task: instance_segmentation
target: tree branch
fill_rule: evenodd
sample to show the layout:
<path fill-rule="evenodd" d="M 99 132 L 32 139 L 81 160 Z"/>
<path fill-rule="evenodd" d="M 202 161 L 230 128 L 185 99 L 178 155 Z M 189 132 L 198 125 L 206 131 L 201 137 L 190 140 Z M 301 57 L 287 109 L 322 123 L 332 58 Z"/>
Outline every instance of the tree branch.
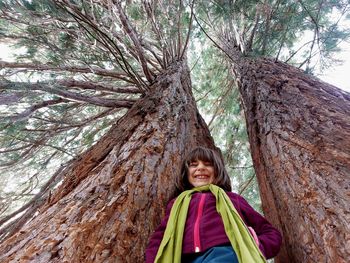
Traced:
<path fill-rule="evenodd" d="M 255 179 L 255 174 L 251 176 L 248 180 L 248 181 L 245 182 L 244 186 L 240 189 L 239 194 L 241 195 L 250 185 L 253 181 L 254 177 Z"/>
<path fill-rule="evenodd" d="M 253 46 L 253 43 L 256 31 L 258 27 L 260 16 L 259 12 L 257 9 L 255 16 L 254 26 L 248 39 L 246 47 L 247 47 L 247 51 L 251 51 Z"/>
<path fill-rule="evenodd" d="M 160 43 L 160 50 L 162 51 L 163 55 L 162 62 L 160 62 L 160 65 L 162 65 L 162 68 L 166 68 L 168 64 L 168 58 L 170 55 L 168 51 L 165 47 L 165 43 L 167 42 L 164 36 L 159 28 L 160 25 L 157 23 L 156 22 L 154 9 L 151 5 L 151 3 L 146 1 L 142 1 L 143 3 L 144 9 L 146 10 L 147 16 L 150 19 L 151 23 L 152 30 L 154 33 L 158 42 Z M 157 61 L 159 58 L 157 59 L 156 57 Z"/>
<path fill-rule="evenodd" d="M 194 11 L 193 13 L 194 5 L 195 0 L 193 0 L 191 6 L 191 13 L 190 18 L 189 25 L 186 37 L 185 43 L 183 49 L 181 53 L 180 60 L 182 60 L 187 49 L 187 48 L 189 41 L 190 36 L 192 29 L 193 23 L 193 19 Z"/>
<path fill-rule="evenodd" d="M 133 27 L 130 23 L 127 17 L 122 8 L 121 3 L 120 1 L 114 1 L 117 7 L 117 11 L 124 30 L 131 39 L 134 44 L 135 45 L 139 60 L 144 73 L 146 78 L 149 82 L 150 83 L 152 83 L 155 77 L 155 75 L 149 70 L 139 38 L 137 36 L 136 32 Z"/>
<path fill-rule="evenodd" d="M 2 118 L 0 118 L 0 120 L 2 119 L 6 121 L 11 121 L 11 122 L 24 120 L 34 113 L 36 111 L 39 109 L 52 105 L 54 105 L 59 104 L 64 102 L 68 102 L 68 100 L 65 100 L 61 98 L 57 99 L 44 101 L 40 103 L 38 103 L 28 108 L 22 112 L 16 115 L 8 116 L 6 116 Z"/>
<path fill-rule="evenodd" d="M 55 1 L 56 5 L 64 10 L 70 14 L 75 20 L 85 31 L 89 35 L 98 42 L 108 49 L 114 57 L 116 61 L 121 68 L 132 81 L 132 83 L 139 85 L 140 89 L 147 90 L 148 85 L 144 81 L 137 73 L 126 59 L 123 53 L 115 42 L 109 37 L 107 33 L 100 29 L 100 27 L 92 22 L 93 19 L 86 14 L 83 14 L 72 2 L 65 0 Z M 94 32 L 90 32 L 89 28 L 93 31 Z M 117 54 L 114 52 L 117 51 Z"/>
<path fill-rule="evenodd" d="M 134 86 L 124 87 L 114 87 L 110 85 L 106 84 L 100 84 L 92 82 L 84 81 L 78 81 L 74 79 L 67 79 L 65 80 L 58 80 L 57 83 L 63 86 L 68 87 L 78 87 L 78 88 L 95 90 L 104 91 L 109 91 L 115 93 L 138 94 L 142 93 L 141 92 L 140 89 Z"/>
<path fill-rule="evenodd" d="M 51 177 L 41 188 L 39 192 L 27 203 L 23 206 L 0 220 L 0 243 L 2 243 L 6 238 L 8 236 L 15 232 L 19 228 L 32 217 L 36 210 L 43 204 L 48 200 L 49 196 L 49 190 L 53 188 L 62 177 L 64 174 L 64 170 L 68 165 L 71 161 L 64 166 L 61 166 Z M 4 224 L 13 218 L 17 215 L 27 209 L 26 213 L 16 220 L 4 226 Z"/>
<path fill-rule="evenodd" d="M 133 83 L 127 76 L 126 74 L 104 69 L 98 68 L 93 66 L 89 67 L 75 66 L 58 66 L 60 67 L 55 66 L 40 64 L 29 63 L 11 62 L 1 61 L 0 59 L 0 68 L 23 68 L 28 70 L 43 71 L 52 71 L 56 72 L 65 71 L 76 73 L 78 72 L 81 73 L 90 73 L 102 76 L 104 76 L 116 78 L 131 83 Z"/>
<path fill-rule="evenodd" d="M 34 83 L 14 82 L 10 82 L 0 81 L 0 87 L 7 89 L 19 89 L 38 90 L 61 96 L 62 97 L 73 101 L 86 102 L 97 106 L 117 108 L 129 108 L 133 105 L 136 100 L 128 99 L 119 100 L 113 99 L 109 99 L 93 97 L 77 93 L 72 92 L 62 89 L 60 89 L 49 84 Z"/>
<path fill-rule="evenodd" d="M 193 15 L 195 16 L 193 16 L 196 22 L 205 35 L 209 38 L 207 39 L 210 39 L 217 48 L 222 51 L 229 57 L 231 56 L 220 46 L 220 45 L 215 42 L 217 41 L 214 41 L 212 37 L 209 36 L 209 35 L 202 26 L 199 22 L 195 14 Z"/>

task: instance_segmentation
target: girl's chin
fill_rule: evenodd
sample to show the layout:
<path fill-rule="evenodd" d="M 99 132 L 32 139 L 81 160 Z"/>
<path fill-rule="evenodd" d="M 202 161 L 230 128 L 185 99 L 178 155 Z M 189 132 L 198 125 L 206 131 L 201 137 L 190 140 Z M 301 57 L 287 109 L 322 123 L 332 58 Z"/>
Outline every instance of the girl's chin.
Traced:
<path fill-rule="evenodd" d="M 198 187 L 207 185 L 211 183 L 212 182 L 197 182 L 193 184 L 194 187 Z"/>

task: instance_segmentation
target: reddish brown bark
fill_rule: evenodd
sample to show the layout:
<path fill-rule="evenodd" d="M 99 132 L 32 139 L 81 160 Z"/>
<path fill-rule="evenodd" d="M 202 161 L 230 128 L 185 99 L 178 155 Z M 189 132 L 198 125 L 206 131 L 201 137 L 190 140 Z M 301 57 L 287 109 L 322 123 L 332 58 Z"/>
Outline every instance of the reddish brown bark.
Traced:
<path fill-rule="evenodd" d="M 214 147 L 213 141 L 205 124 L 198 112 L 192 96 L 189 72 L 184 65 L 179 64 L 158 78 L 156 83 L 151 87 L 152 92 L 136 103 L 120 121 L 94 146 L 69 167 L 65 181 L 54 194 L 49 204 L 42 208 L 37 216 L 18 232 L 3 243 L 0 249 L 0 262 L 143 262 L 143 254 L 149 236 L 159 222 L 167 200 L 174 191 L 174 179 L 179 172 L 180 162 L 186 152 L 198 144 Z"/>
<path fill-rule="evenodd" d="M 289 65 L 267 59 L 256 59 L 242 58 L 231 49 L 228 53 L 233 61 L 232 65 L 240 90 L 244 107 L 252 156 L 260 188 L 264 212 L 268 219 L 282 231 L 284 238 L 283 247 L 276 261 L 281 262 L 350 262 L 350 256 L 350 152 L 350 94 L 318 80 Z"/>

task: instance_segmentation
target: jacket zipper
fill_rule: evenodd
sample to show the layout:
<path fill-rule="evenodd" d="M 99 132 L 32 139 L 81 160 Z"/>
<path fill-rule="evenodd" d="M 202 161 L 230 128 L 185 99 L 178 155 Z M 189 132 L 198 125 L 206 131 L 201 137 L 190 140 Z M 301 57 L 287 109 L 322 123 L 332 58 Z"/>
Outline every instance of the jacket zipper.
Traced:
<path fill-rule="evenodd" d="M 195 221 L 194 230 L 194 246 L 195 252 L 200 252 L 201 250 L 200 236 L 199 232 L 200 220 L 202 216 L 205 198 L 206 195 L 205 194 L 201 194 L 201 196 L 197 212 L 197 216 Z"/>

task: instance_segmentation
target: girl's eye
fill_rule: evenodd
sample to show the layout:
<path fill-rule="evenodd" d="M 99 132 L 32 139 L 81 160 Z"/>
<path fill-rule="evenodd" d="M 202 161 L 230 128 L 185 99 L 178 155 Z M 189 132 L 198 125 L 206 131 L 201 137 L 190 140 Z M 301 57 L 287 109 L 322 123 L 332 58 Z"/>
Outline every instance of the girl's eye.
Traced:
<path fill-rule="evenodd" d="M 199 162 L 190 162 L 189 165 L 191 167 L 195 167 L 199 165 Z M 204 162 L 202 163 L 206 166 L 213 166 L 213 163 L 211 162 Z"/>

